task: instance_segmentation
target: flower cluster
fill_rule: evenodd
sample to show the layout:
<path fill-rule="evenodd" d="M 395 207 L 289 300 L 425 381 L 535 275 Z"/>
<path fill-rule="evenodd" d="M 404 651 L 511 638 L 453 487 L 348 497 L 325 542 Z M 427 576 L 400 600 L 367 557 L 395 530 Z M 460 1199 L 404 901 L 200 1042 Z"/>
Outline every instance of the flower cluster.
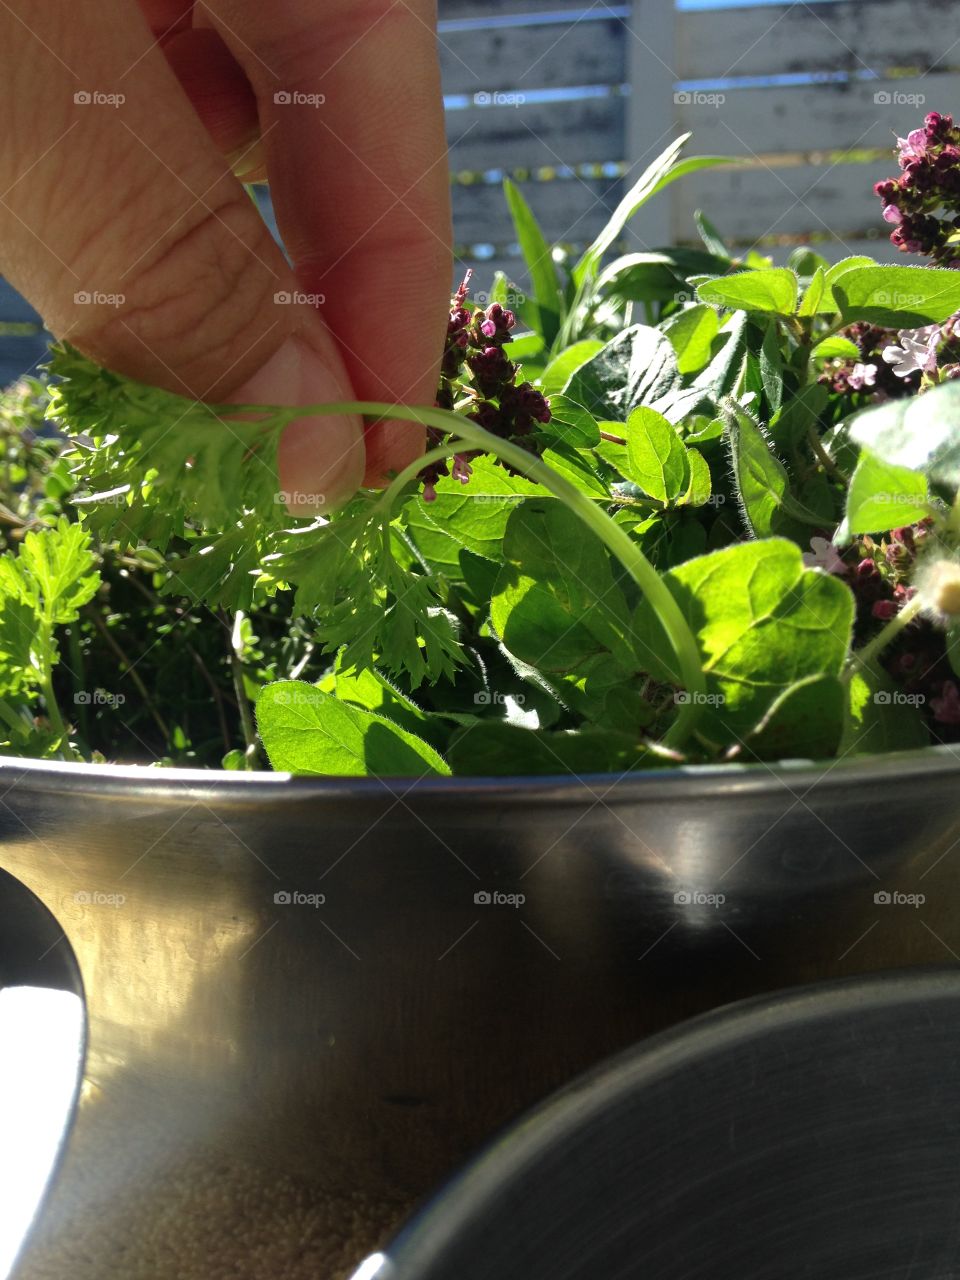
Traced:
<path fill-rule="evenodd" d="M 874 189 L 883 202 L 883 218 L 895 228 L 889 239 L 902 251 L 930 256 L 938 264 L 949 267 L 960 267 L 960 127 L 955 127 L 951 116 L 934 112 L 927 115 L 923 127 L 910 132 L 907 138 L 898 138 L 898 161 L 902 171 L 899 177 L 876 183 Z"/>
<path fill-rule="evenodd" d="M 941 324 L 932 324 L 919 328 L 894 331 L 862 323 L 853 324 L 842 332 L 858 346 L 858 360 L 834 361 L 820 377 L 819 381 L 830 387 L 836 394 L 848 396 L 858 393 L 874 403 L 916 394 L 930 385 L 960 377 L 960 313 L 956 313 Z"/>
<path fill-rule="evenodd" d="M 495 302 L 485 309 L 470 308 L 467 302 L 471 272 L 467 273 L 451 304 L 436 406 L 452 410 L 455 406 L 483 428 L 500 438 L 510 440 L 534 453 L 540 451 L 535 428 L 551 421 L 549 401 L 530 382 L 516 383 L 519 367 L 506 354 L 503 347 L 511 342 L 516 320 L 514 313 Z M 424 468 L 420 473 L 426 501 L 434 500 L 436 481 L 451 472 L 450 464 L 443 459 Z M 453 477 L 466 484 L 471 474 L 470 461 L 477 451 L 455 455 L 452 464 Z M 428 447 L 433 448 L 443 443 L 445 434 L 432 428 L 428 430 Z M 465 403 L 457 403 L 457 395 L 468 397 Z"/>
<path fill-rule="evenodd" d="M 851 551 L 858 559 L 845 573 L 857 603 L 855 630 L 858 644 L 876 633 L 878 626 L 890 621 L 917 592 L 909 583 L 917 576 L 917 565 L 935 560 L 929 545 L 933 536 L 931 523 L 927 521 L 895 530 L 879 543 L 869 537 L 862 538 Z M 901 692 L 915 699 L 926 716 L 935 737 L 943 741 L 960 741 L 960 685 L 948 660 L 944 630 L 922 616 L 906 628 L 880 657 L 883 665 Z"/>

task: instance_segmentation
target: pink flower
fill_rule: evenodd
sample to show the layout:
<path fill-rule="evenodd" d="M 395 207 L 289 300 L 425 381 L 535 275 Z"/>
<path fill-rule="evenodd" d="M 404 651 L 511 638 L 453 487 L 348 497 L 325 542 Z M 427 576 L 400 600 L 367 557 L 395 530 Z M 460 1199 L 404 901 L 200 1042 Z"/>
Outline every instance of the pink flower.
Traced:
<path fill-rule="evenodd" d="M 904 168 L 911 161 L 923 158 L 926 153 L 928 137 L 925 127 L 910 132 L 906 138 L 897 138 L 900 168 Z"/>
<path fill-rule="evenodd" d="M 847 377 L 848 386 L 854 390 L 860 390 L 866 387 L 874 387 L 878 371 L 876 366 L 872 364 L 866 364 L 857 362 Z"/>
<path fill-rule="evenodd" d="M 811 552 L 803 553 L 802 558 L 805 565 L 809 568 L 818 568 L 829 574 L 845 574 L 848 568 L 839 555 L 837 550 L 827 539 L 820 537 L 812 537 L 810 541 Z"/>

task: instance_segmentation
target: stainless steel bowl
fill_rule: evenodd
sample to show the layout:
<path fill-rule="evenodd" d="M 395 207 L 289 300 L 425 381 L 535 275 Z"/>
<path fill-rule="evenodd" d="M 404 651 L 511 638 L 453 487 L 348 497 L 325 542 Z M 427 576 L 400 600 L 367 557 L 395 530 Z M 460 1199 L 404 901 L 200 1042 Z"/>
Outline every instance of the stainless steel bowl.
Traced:
<path fill-rule="evenodd" d="M 960 959 L 960 914 L 955 909 L 960 822 L 960 753 L 938 749 L 837 763 L 691 769 L 643 776 L 497 780 L 330 780 L 3 761 L 0 765 L 0 865 L 30 888 L 57 917 L 78 958 L 89 1002 L 90 1036 L 85 1104 L 42 1233 L 20 1272 L 31 1280 L 57 1276 L 69 1241 L 77 1280 L 128 1269 L 137 1248 L 149 1258 L 190 1230 L 180 1219 L 141 1225 L 143 1209 L 193 1177 L 285 1182 L 304 1202 L 342 1208 L 309 1229 L 311 1271 L 348 1271 L 407 1210 L 506 1120 L 608 1054 L 694 1013 L 771 989 L 864 970 Z M 196 1245 L 198 1277 L 212 1245 L 208 1222 Z"/>
<path fill-rule="evenodd" d="M 504 1135 L 400 1235 L 385 1257 L 371 1258 L 353 1280 L 599 1280 L 713 1280 L 720 1276 L 745 1280 L 878 1280 L 882 1277 L 950 1280 L 960 1253 L 960 1111 L 955 1068 L 960 1045 L 960 972 L 916 971 L 828 983 L 736 1004 L 656 1037 L 571 1084 Z"/>

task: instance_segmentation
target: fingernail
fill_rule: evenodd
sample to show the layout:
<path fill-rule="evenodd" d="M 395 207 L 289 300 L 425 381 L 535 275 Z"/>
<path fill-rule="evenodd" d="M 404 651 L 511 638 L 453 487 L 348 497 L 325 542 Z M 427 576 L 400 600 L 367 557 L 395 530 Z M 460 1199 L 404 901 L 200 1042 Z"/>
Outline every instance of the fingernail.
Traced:
<path fill-rule="evenodd" d="M 365 462 L 362 419 L 358 416 L 326 415 L 294 419 L 284 430 L 278 450 L 278 489 L 292 516 L 311 517 L 342 505 L 362 484 Z M 290 337 L 271 359 L 230 398 L 236 403 L 275 405 L 310 405 L 351 399 L 352 391 L 346 391 L 336 371 L 301 337 Z"/>
<path fill-rule="evenodd" d="M 232 152 L 227 158 L 229 166 L 237 179 L 243 182 L 252 174 L 263 172 L 265 168 L 265 153 L 261 138 L 258 133 L 250 142 Z"/>

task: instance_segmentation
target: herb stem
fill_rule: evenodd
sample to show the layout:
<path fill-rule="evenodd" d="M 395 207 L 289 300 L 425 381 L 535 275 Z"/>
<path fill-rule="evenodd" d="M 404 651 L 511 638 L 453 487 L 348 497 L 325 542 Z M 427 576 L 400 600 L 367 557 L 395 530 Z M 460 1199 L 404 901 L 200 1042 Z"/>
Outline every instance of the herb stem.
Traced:
<path fill-rule="evenodd" d="M 413 410 L 385 404 L 360 403 L 311 407 L 310 412 L 342 413 L 359 412 L 373 416 L 413 420 L 437 428 L 457 437 L 403 468 L 385 492 L 378 505 L 387 513 L 408 482 L 428 463 L 461 451 L 467 446 L 497 455 L 531 480 L 542 485 L 568 506 L 600 539 L 633 578 L 656 613 L 679 664 L 678 679 L 690 696 L 664 737 L 664 745 L 678 749 L 692 733 L 705 700 L 706 683 L 697 642 L 677 602 L 658 573 L 627 533 L 566 479 L 536 457 L 511 442 L 500 439 L 473 422 L 444 410 Z"/>
<path fill-rule="evenodd" d="M 851 655 L 851 663 L 844 678 L 849 680 L 858 667 L 873 667 L 875 658 L 918 616 L 924 604 L 919 592 L 884 627 L 863 649 L 853 651 Z"/>
<path fill-rule="evenodd" d="M 239 609 L 235 615 L 231 633 L 230 660 L 234 691 L 245 741 L 244 766 L 247 771 L 255 770 L 258 766 L 259 750 L 257 735 L 244 683 L 242 625 L 246 615 Z"/>
<path fill-rule="evenodd" d="M 815 455 L 825 471 L 835 479 L 845 484 L 849 484 L 849 478 L 845 475 L 826 451 L 817 433 L 815 424 L 811 422 L 808 426 L 807 431 L 808 440 Z"/>

